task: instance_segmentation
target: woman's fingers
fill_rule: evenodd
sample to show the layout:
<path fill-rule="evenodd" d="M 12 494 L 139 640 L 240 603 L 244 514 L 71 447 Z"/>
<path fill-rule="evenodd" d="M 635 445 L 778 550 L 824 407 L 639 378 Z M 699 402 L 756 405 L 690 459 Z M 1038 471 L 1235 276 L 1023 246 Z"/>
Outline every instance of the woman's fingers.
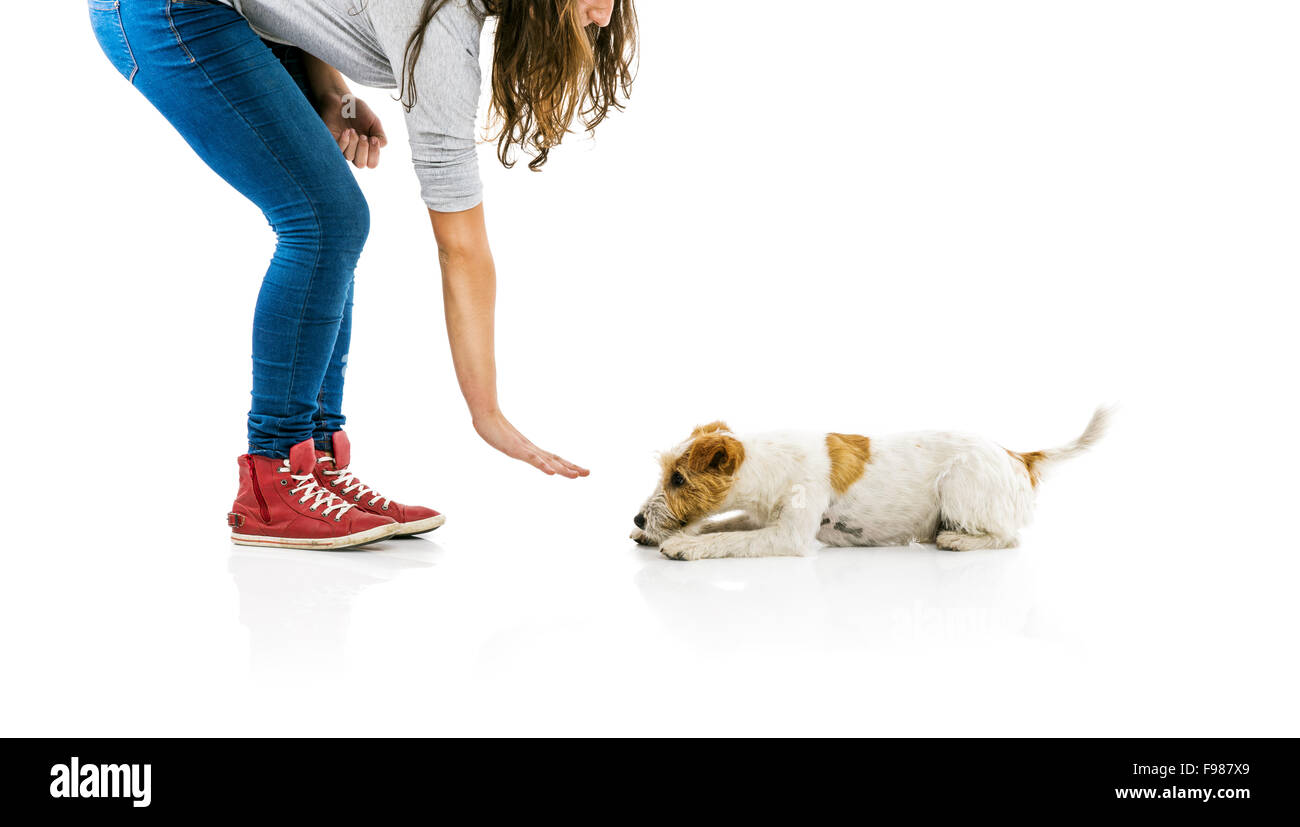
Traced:
<path fill-rule="evenodd" d="M 518 458 L 523 460 L 549 475 L 553 475 L 558 473 L 557 469 L 549 462 L 541 452 L 528 450 L 524 450 Z"/>
<path fill-rule="evenodd" d="M 550 475 L 557 473 L 557 469 L 547 459 L 544 452 L 539 450 L 525 439 L 515 433 L 507 446 L 500 449 L 513 459 L 524 461 Z"/>
<path fill-rule="evenodd" d="M 589 475 L 589 470 L 570 462 L 555 454 L 539 448 L 516 430 L 515 431 L 520 439 L 532 450 L 541 455 L 549 466 L 553 468 L 555 472 L 569 478 L 575 478 Z"/>
<path fill-rule="evenodd" d="M 538 468 L 548 475 L 564 474 L 562 470 L 558 468 L 552 463 L 542 454 L 533 454 L 530 461 Z"/>
<path fill-rule="evenodd" d="M 380 149 L 387 144 L 387 139 L 382 135 L 361 135 L 353 128 L 344 129 L 337 140 L 338 145 L 346 160 L 352 163 L 358 168 L 368 168 L 373 169 L 377 167 L 380 159 Z"/>
<path fill-rule="evenodd" d="M 555 454 L 549 454 L 549 457 L 552 462 L 558 464 L 572 473 L 572 477 L 587 476 L 591 472 L 587 469 L 570 462 Z"/>
<path fill-rule="evenodd" d="M 363 135 L 359 135 L 357 139 L 353 160 L 354 165 L 359 169 L 366 168 L 368 162 L 370 143 L 368 138 Z"/>
<path fill-rule="evenodd" d="M 578 469 L 555 455 L 538 448 L 530 442 L 524 439 L 526 446 L 524 459 L 549 475 L 560 475 L 569 478 L 575 478 L 581 475 Z"/>
<path fill-rule="evenodd" d="M 583 466 L 564 460 L 566 463 L 576 471 L 579 477 L 590 476 L 590 470 Z"/>
<path fill-rule="evenodd" d="M 586 475 L 588 472 L 552 453 L 544 451 L 540 449 L 536 449 L 539 454 L 543 458 L 547 465 L 553 469 L 556 473 L 571 479 Z"/>
<path fill-rule="evenodd" d="M 552 453 L 548 455 L 554 460 L 566 466 L 583 475 L 589 473 L 588 469 L 571 462 L 556 454 Z"/>

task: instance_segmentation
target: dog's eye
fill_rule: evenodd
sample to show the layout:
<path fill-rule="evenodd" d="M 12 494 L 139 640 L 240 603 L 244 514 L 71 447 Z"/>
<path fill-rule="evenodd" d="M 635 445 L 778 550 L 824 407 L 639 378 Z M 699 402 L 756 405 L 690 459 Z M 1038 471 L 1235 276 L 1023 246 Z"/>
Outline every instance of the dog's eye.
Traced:
<path fill-rule="evenodd" d="M 670 484 L 675 487 L 678 487 L 685 484 L 685 477 L 679 472 L 674 472 L 670 479 Z"/>

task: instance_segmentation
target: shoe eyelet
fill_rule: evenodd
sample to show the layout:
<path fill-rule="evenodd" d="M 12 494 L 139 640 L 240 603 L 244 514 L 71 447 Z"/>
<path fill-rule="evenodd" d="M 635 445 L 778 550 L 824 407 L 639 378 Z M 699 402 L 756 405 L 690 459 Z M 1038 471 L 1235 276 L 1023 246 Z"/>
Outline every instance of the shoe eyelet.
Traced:
<path fill-rule="evenodd" d="M 341 522 L 341 515 L 339 515 L 334 518 L 334 519 L 336 523 L 339 522 Z"/>
<path fill-rule="evenodd" d="M 286 480 L 281 480 L 281 485 L 283 486 L 287 485 L 288 481 Z"/>
<path fill-rule="evenodd" d="M 385 504 L 382 508 L 383 511 L 388 511 L 389 509 L 389 505 L 387 504 Z"/>

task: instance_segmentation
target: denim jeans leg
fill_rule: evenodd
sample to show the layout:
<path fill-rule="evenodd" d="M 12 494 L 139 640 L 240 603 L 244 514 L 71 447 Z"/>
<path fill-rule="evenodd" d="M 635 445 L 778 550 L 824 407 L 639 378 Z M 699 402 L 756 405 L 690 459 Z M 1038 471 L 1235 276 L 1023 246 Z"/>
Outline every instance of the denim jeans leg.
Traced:
<path fill-rule="evenodd" d="M 257 299 L 252 336 L 253 388 L 248 427 L 249 452 L 276 457 L 286 457 L 291 446 L 313 436 L 322 387 L 339 335 L 355 267 L 369 229 L 369 209 L 352 173 L 329 132 L 292 77 L 239 14 L 228 7 L 205 0 L 119 0 L 121 26 L 137 66 L 132 80 L 210 167 L 261 209 L 277 236 L 277 245 Z"/>
<path fill-rule="evenodd" d="M 352 307 L 355 278 L 350 285 L 337 338 L 321 388 L 318 394 L 313 436 L 317 449 L 332 451 L 332 435 L 343 428 L 345 421 L 342 411 L 342 398 L 350 341 Z M 298 86 L 305 96 L 310 95 L 310 88 L 301 51 L 295 47 L 264 41 Z"/>
<path fill-rule="evenodd" d="M 315 422 L 314 438 L 318 448 L 329 451 L 332 447 L 332 434 L 344 427 L 345 418 L 342 412 L 343 391 L 349 353 L 355 279 L 348 291 L 336 341 L 318 397 L 318 404 Z"/>

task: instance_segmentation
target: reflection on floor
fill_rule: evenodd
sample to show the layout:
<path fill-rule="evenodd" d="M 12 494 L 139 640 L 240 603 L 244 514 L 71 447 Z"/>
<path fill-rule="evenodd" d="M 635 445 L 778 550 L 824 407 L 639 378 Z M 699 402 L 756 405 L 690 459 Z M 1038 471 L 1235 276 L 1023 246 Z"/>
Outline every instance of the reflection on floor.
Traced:
<path fill-rule="evenodd" d="M 1031 634 L 1033 599 L 1027 561 L 1019 549 L 959 554 L 920 545 L 900 548 L 823 549 L 812 559 L 726 560 L 673 563 L 644 550 L 645 564 L 634 578 L 639 591 L 664 627 L 699 646 L 724 651 L 740 648 L 769 648 L 781 644 L 799 649 L 887 645 L 896 642 L 923 639 L 935 644 Z"/>
<path fill-rule="evenodd" d="M 255 672 L 341 672 L 345 666 L 345 647 L 353 600 L 367 588 L 393 580 L 408 571 L 433 567 L 441 550 L 431 541 L 418 537 L 384 541 L 355 550 L 318 551 L 232 547 L 228 568 L 238 590 L 240 603 L 239 618 L 250 632 L 251 666 Z"/>

